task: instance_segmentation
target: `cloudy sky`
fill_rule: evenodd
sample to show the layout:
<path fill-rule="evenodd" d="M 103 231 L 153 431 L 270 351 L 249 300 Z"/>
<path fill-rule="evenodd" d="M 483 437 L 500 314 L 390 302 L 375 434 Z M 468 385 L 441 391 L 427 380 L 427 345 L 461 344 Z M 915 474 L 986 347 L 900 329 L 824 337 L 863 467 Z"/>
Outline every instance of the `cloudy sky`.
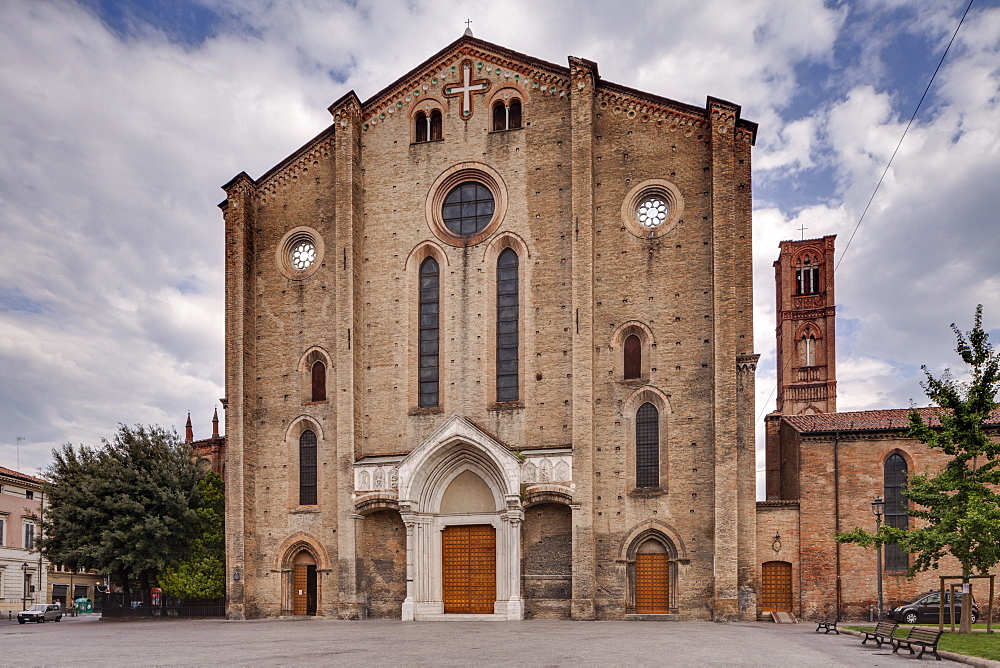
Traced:
<path fill-rule="evenodd" d="M 654 2 L 586 0 L 351 1 L 193 0 L 4 0 L 0 5 L 0 466 L 17 467 L 29 473 L 47 465 L 52 448 L 64 442 L 93 443 L 114 433 L 118 422 L 182 426 L 190 409 L 197 437 L 205 437 L 223 387 L 223 234 L 220 186 L 243 169 L 256 178 L 330 124 L 327 106 L 352 88 L 364 100 L 461 35 L 468 17 L 477 37 L 560 64 L 571 54 L 597 61 L 604 79 L 700 106 L 708 94 L 742 104 L 743 116 L 761 124 L 754 156 L 756 333 L 759 414 L 774 407 L 774 316 L 772 266 L 780 239 L 838 234 L 839 409 L 895 408 L 922 401 L 920 364 L 938 370 L 958 364 L 949 323 L 970 327 L 976 303 L 985 304 L 985 325 L 1000 339 L 1000 0 L 976 0 L 852 243 L 847 242 L 966 7 L 967 0 L 679 0 Z"/>

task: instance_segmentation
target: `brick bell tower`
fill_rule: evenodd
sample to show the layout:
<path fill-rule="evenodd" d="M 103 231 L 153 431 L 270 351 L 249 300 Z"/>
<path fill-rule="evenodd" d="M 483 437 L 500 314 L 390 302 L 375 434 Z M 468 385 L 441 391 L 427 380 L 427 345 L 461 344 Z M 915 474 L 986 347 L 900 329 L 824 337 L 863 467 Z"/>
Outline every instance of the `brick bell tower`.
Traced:
<path fill-rule="evenodd" d="M 776 285 L 777 345 L 777 414 L 790 415 L 836 412 L 834 258 L 835 234 L 817 239 L 781 242 L 779 257 L 774 263 Z"/>

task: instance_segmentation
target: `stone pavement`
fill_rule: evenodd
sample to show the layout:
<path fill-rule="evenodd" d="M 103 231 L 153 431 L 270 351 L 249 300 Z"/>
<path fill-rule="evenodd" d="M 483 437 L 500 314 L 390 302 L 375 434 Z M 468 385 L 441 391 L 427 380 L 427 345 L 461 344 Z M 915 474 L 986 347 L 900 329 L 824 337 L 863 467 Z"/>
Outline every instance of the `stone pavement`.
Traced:
<path fill-rule="evenodd" d="M 916 665 L 908 655 L 892 655 L 890 647 L 862 646 L 859 637 L 813 634 L 815 624 L 777 625 L 769 623 L 714 624 L 705 622 L 571 622 L 559 621 L 489 622 L 416 622 L 378 621 L 350 622 L 322 619 L 238 621 L 212 620 L 177 620 L 122 622 L 101 621 L 95 616 L 65 618 L 59 623 L 32 624 L 0 623 L 0 665 L 9 666 L 50 664 L 67 665 L 311 665 L 366 666 L 396 665 L 447 666 L 494 665 L 571 666 L 895 666 Z"/>

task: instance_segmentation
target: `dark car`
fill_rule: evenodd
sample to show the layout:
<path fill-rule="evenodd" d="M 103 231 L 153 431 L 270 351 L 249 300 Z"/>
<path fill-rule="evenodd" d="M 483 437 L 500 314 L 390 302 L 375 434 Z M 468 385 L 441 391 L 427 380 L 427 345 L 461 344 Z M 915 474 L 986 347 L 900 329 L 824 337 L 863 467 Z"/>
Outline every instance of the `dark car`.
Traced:
<path fill-rule="evenodd" d="M 48 620 L 60 621 L 62 616 L 62 608 L 57 604 L 51 604 L 37 603 L 32 605 L 22 612 L 18 613 L 17 618 L 18 623 L 23 624 L 29 621 L 43 623 Z"/>
<path fill-rule="evenodd" d="M 889 619 L 909 624 L 916 624 L 922 622 L 938 622 L 941 598 L 939 592 L 930 592 L 920 596 L 912 602 L 903 604 L 890 608 L 886 614 Z M 962 603 L 962 592 L 957 592 L 955 600 L 956 622 L 961 621 Z M 944 620 L 950 623 L 951 606 L 949 593 L 945 592 Z M 971 609 L 971 620 L 974 624 L 981 614 L 978 605 L 973 598 Z"/>

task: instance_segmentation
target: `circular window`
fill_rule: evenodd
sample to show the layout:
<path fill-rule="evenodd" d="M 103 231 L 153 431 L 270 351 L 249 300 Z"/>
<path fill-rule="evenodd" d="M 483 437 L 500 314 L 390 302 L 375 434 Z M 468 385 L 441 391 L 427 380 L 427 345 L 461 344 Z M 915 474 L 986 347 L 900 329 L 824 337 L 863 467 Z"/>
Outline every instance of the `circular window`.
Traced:
<path fill-rule="evenodd" d="M 279 271 L 287 278 L 294 280 L 301 280 L 310 276 L 318 269 L 322 261 L 324 246 L 321 235 L 315 230 L 308 227 L 297 227 L 287 232 L 278 244 L 276 251 L 276 261 Z"/>
<path fill-rule="evenodd" d="M 428 224 L 436 236 L 446 243 L 455 246 L 469 246 L 480 243 L 494 233 L 504 219 L 507 205 L 507 195 L 505 185 L 499 173 L 483 163 L 466 162 L 455 165 L 441 174 L 431 186 L 425 204 L 425 213 Z"/>
<path fill-rule="evenodd" d="M 316 258 L 316 252 L 315 245 L 310 241 L 300 241 L 292 250 L 290 258 L 292 267 L 297 270 L 303 270 L 308 268 L 312 265 Z"/>
<path fill-rule="evenodd" d="M 679 189 L 671 182 L 660 179 L 649 179 L 632 188 L 623 201 L 621 210 L 622 220 L 626 229 L 635 236 L 645 239 L 657 238 L 671 231 L 680 221 L 684 205 Z"/>
<path fill-rule="evenodd" d="M 637 215 L 639 224 L 645 228 L 655 228 L 660 226 L 666 221 L 669 205 L 665 197 L 656 192 L 646 194 L 640 198 L 640 203 L 637 209 Z"/>
<path fill-rule="evenodd" d="M 495 209 L 494 198 L 488 189 L 480 183 L 473 181 L 469 181 L 460 184 L 451 190 L 446 197 L 442 209 L 442 219 L 445 225 L 453 234 L 466 237 L 470 237 L 485 229 L 491 220 Z"/>

